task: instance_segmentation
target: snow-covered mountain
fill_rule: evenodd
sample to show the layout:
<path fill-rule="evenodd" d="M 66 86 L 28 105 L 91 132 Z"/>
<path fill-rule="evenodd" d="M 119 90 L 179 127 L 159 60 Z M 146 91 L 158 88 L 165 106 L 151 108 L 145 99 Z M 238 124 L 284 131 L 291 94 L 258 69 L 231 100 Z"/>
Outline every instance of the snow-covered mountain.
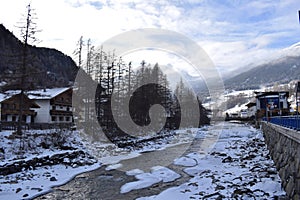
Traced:
<path fill-rule="evenodd" d="M 281 83 L 286 83 L 292 81 L 290 80 L 295 80 L 300 79 L 300 42 L 291 46 L 280 51 L 274 55 L 270 55 L 270 58 L 262 64 L 257 64 L 257 66 L 251 67 L 249 65 L 250 70 L 241 73 L 233 77 L 226 80 L 225 83 L 226 88 L 233 89 L 253 89 L 258 88 L 261 86 L 266 86 L 271 85 L 276 82 Z"/>

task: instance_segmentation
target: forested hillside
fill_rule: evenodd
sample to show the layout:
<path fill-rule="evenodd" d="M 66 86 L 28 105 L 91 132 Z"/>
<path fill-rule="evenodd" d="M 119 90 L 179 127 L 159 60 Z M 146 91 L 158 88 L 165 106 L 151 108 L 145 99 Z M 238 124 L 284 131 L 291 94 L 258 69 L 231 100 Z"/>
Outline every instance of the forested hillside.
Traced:
<path fill-rule="evenodd" d="M 28 50 L 25 82 L 30 85 L 34 88 L 53 87 L 61 87 L 70 85 L 74 80 L 78 69 L 75 62 L 70 57 L 55 49 L 43 48 L 44 47 L 29 46 Z M 22 63 L 23 56 L 22 55 L 22 44 L 20 40 L 15 37 L 13 33 L 8 30 L 0 23 L 0 69 L 1 73 L 0 76 L 1 88 L 2 90 L 13 89 L 18 89 L 18 77 L 20 67 Z"/>

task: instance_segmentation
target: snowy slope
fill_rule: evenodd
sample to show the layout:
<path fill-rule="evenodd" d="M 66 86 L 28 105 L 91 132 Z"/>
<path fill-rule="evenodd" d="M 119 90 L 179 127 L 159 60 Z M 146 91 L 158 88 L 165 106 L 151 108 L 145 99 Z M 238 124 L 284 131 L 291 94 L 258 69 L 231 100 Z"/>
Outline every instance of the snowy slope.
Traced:
<path fill-rule="evenodd" d="M 232 89 L 249 89 L 258 88 L 263 85 L 266 86 L 276 82 L 283 83 L 287 83 L 293 80 L 299 79 L 300 73 L 300 42 L 287 48 L 281 50 L 276 54 L 272 54 L 268 60 L 258 64 L 259 60 L 251 66 L 245 67 L 244 68 L 249 70 L 243 72 L 239 72 L 239 74 L 225 81 L 225 87 Z"/>

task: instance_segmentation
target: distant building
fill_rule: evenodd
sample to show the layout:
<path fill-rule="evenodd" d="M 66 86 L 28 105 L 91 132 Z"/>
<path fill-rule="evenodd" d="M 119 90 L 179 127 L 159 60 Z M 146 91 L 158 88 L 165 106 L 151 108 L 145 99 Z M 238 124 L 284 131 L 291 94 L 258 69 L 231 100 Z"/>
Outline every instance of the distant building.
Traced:
<path fill-rule="evenodd" d="M 54 88 L 52 89 L 45 89 L 30 91 L 27 92 L 28 96 L 31 100 L 33 100 L 41 107 L 38 109 L 36 109 L 37 115 L 35 119 L 35 123 L 71 123 L 73 122 L 72 107 L 72 88 Z"/>
<path fill-rule="evenodd" d="M 19 120 L 20 104 L 20 96 L 21 94 L 15 91 L 15 92 L 0 93 L 0 110 L 1 122 L 18 122 Z M 22 122 L 25 123 L 34 123 L 37 115 L 37 113 L 35 109 L 39 109 L 41 107 L 33 101 L 34 100 L 29 99 L 27 95 L 23 94 L 22 101 Z"/>
<path fill-rule="evenodd" d="M 255 92 L 256 96 L 256 101 L 257 117 L 260 118 L 266 116 L 266 115 L 271 116 L 286 115 L 288 114 L 290 110 L 290 106 L 288 101 L 289 93 L 289 92 L 282 91 L 284 92 L 278 92 L 272 91 L 274 92 Z"/>

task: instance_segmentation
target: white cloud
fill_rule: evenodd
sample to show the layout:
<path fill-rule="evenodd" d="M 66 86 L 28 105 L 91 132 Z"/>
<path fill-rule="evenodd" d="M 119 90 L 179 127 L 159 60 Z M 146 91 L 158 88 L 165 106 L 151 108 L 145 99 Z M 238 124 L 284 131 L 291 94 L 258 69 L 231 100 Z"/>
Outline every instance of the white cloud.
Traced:
<path fill-rule="evenodd" d="M 282 0 L 275 2 L 270 0 L 262 1 L 257 0 L 248 2 L 239 0 L 231 1 L 201 1 L 195 0 L 183 1 L 167 1 L 155 0 L 151 1 L 137 0 L 63 0 L 32 0 L 32 5 L 36 10 L 38 18 L 38 27 L 43 30 L 37 37 L 43 41 L 38 45 L 59 49 L 70 56 L 74 50 L 78 39 L 82 34 L 86 39 L 91 38 L 96 47 L 109 38 L 125 31 L 141 28 L 162 28 L 177 31 L 198 42 L 206 51 L 223 73 L 270 57 L 270 53 L 293 44 L 299 40 L 300 28 L 297 12 L 300 8 L 297 0 Z M 26 1 L 13 0 L 7 1 L 2 0 L 0 8 L 0 21 L 18 36 L 18 31 L 15 26 L 21 15 L 25 11 Z M 161 60 L 156 60 L 161 63 Z"/>

